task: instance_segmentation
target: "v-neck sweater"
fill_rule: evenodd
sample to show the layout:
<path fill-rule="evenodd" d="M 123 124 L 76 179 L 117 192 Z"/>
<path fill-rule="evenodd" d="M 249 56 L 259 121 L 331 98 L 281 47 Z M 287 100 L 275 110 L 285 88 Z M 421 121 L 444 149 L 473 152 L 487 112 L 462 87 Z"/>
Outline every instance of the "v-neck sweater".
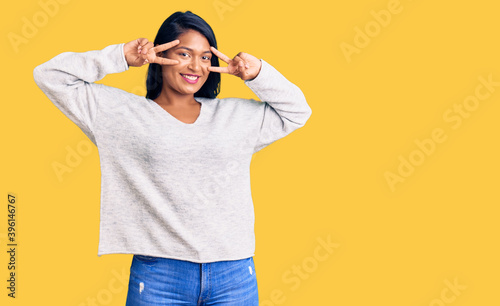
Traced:
<path fill-rule="evenodd" d="M 254 79 L 243 81 L 260 99 L 194 97 L 201 105 L 200 113 L 194 123 L 185 123 L 174 117 L 153 100 L 107 85 L 95 83 L 108 74 L 124 72 L 129 69 L 124 53 L 124 43 L 107 45 L 104 49 L 84 52 L 64 52 L 35 67 L 33 73 L 36 84 L 56 107 L 85 133 L 98 149 L 101 173 L 100 215 L 98 255 L 117 253 L 146 255 L 184 260 L 200 263 L 248 258 L 255 255 L 254 210 L 250 184 L 250 163 L 253 154 L 304 125 L 312 113 L 302 91 L 262 58 L 260 72 Z"/>

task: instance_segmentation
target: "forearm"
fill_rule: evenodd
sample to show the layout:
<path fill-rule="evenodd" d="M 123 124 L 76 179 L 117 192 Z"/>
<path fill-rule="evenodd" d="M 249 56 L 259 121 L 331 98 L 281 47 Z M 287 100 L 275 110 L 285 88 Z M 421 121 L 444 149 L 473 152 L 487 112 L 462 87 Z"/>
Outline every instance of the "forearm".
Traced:
<path fill-rule="evenodd" d="M 98 100 L 102 98 L 102 89 L 105 87 L 101 84 L 94 84 L 94 82 L 102 79 L 106 74 L 122 72 L 129 69 L 124 56 L 123 43 L 108 46 L 100 50 L 96 50 L 78 53 L 76 52 L 64 52 L 41 64 L 34 68 L 33 73 L 35 82 L 38 86 L 55 106 L 89 135 L 92 130 L 98 107 Z"/>
<path fill-rule="evenodd" d="M 245 81 L 245 84 L 264 102 L 261 122 L 258 139 L 256 143 L 254 152 L 256 152 L 277 140 L 289 134 L 295 130 L 305 125 L 306 121 L 310 118 L 312 111 L 302 91 L 294 84 L 289 81 L 273 67 L 262 59 L 262 65 L 260 73 L 252 80 Z"/>
<path fill-rule="evenodd" d="M 262 59 L 262 65 L 261 70 L 257 77 L 251 80 L 245 81 L 245 84 L 258 96 L 261 101 L 266 102 L 279 114 L 282 119 L 294 124 L 303 126 L 311 115 L 312 111 L 306 100 L 304 95 L 300 88 L 288 80 L 272 66 Z"/>
<path fill-rule="evenodd" d="M 37 85 L 46 93 L 58 94 L 73 89 L 84 82 L 90 83 L 101 80 L 107 74 L 123 72 L 129 69 L 124 56 L 123 43 L 108 46 L 100 50 L 95 50 L 84 52 L 64 52 L 37 66 L 34 70 L 34 79 Z"/>

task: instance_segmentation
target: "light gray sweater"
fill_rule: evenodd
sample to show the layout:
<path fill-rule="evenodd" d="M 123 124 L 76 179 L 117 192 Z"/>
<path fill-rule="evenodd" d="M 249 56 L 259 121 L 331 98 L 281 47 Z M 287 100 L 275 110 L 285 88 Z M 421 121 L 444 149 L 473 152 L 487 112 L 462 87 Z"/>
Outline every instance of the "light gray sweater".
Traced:
<path fill-rule="evenodd" d="M 175 118 L 154 101 L 120 89 L 94 82 L 102 79 L 107 74 L 123 72 L 129 69 L 124 54 L 124 43 L 107 46 L 101 50 L 62 53 L 36 67 L 33 72 L 35 82 L 55 106 L 80 128 L 98 148 L 101 171 L 100 228 L 98 254 L 129 253 L 185 260 L 200 263 L 248 258 L 255 255 L 254 212 L 250 183 L 250 163 L 253 154 L 304 125 L 312 113 L 301 90 L 263 60 L 261 70 L 256 78 L 244 82 L 261 100 L 234 98 L 195 98 L 201 105 L 200 115 L 193 124 L 185 123 Z"/>

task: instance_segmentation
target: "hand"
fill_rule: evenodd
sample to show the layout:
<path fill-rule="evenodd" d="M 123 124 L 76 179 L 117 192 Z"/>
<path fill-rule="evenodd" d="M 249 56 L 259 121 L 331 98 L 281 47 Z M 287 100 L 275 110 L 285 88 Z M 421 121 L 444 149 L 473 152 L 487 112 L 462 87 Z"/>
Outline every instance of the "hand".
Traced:
<path fill-rule="evenodd" d="M 212 46 L 211 50 L 215 55 L 228 64 L 228 67 L 215 67 L 211 66 L 207 68 L 210 72 L 228 73 L 239 77 L 243 80 L 248 80 L 253 79 L 259 74 L 261 67 L 261 61 L 257 58 L 247 53 L 239 52 L 232 60 Z"/>
<path fill-rule="evenodd" d="M 128 66 L 139 67 L 148 63 L 156 63 L 162 65 L 174 65 L 179 63 L 179 61 L 161 57 L 159 54 L 160 53 L 180 43 L 180 41 L 178 40 L 155 46 L 153 46 L 153 42 L 149 42 L 147 38 L 139 38 L 130 42 L 129 42 L 124 45 L 124 53 Z"/>

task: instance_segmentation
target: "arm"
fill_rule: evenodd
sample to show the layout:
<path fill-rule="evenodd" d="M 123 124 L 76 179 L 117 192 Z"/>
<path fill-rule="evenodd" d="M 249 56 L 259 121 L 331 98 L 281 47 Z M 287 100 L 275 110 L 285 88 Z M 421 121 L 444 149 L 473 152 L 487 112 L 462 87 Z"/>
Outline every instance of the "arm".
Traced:
<path fill-rule="evenodd" d="M 229 65 L 226 67 L 208 67 L 208 71 L 223 73 L 228 73 L 240 77 L 245 83 L 259 98 L 263 103 L 262 110 L 259 114 L 260 127 L 258 127 L 258 136 L 254 148 L 254 154 L 258 151 L 277 140 L 289 134 L 293 131 L 303 126 L 312 114 L 312 110 L 307 103 L 302 91 L 295 85 L 289 81 L 270 64 L 247 53 L 240 52 L 232 59 L 227 56 L 212 46 L 211 51 L 222 60 Z"/>
<path fill-rule="evenodd" d="M 294 84 L 289 81 L 270 64 L 261 59 L 261 69 L 258 75 L 253 79 L 244 81 L 247 86 L 265 103 L 262 120 L 257 141 L 254 149 L 254 153 L 258 151 L 277 140 L 284 137 L 299 128 L 305 125 L 306 121 L 310 118 L 312 111 L 310 107 L 307 103 L 304 95 L 300 89 Z"/>
<path fill-rule="evenodd" d="M 101 50 L 88 51 L 83 53 L 65 52 L 36 67 L 33 72 L 35 82 L 53 103 L 59 109 L 71 120 L 95 143 L 93 132 L 99 105 L 117 97 L 118 89 L 94 82 L 100 80 L 107 74 L 123 72 L 132 67 L 139 67 L 147 63 L 156 63 L 162 65 L 178 64 L 178 61 L 164 58 L 157 56 L 158 53 L 178 44 L 178 40 L 155 46 L 146 38 L 139 38 L 127 43 L 110 45 Z"/>
<path fill-rule="evenodd" d="M 83 53 L 69 52 L 62 53 L 34 68 L 33 74 L 35 82 L 38 86 L 55 106 L 72 121 L 95 143 L 93 132 L 93 128 L 98 106 L 98 98 L 106 86 L 101 84 L 95 84 L 94 82 L 100 80 L 107 74 L 123 72 L 129 69 L 127 62 L 124 55 L 124 43 L 106 46 L 103 50 L 88 51 Z"/>

